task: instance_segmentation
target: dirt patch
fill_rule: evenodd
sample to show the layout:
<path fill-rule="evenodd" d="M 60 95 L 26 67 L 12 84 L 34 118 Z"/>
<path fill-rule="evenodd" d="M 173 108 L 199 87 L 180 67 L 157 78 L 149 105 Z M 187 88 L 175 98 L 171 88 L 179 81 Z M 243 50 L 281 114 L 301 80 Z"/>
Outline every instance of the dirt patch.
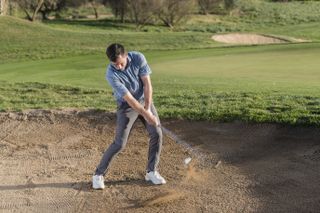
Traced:
<path fill-rule="evenodd" d="M 227 212 L 316 211 L 320 208 L 319 196 L 320 146 L 318 129 L 294 129 L 272 125 L 218 124 L 199 122 L 165 121 L 163 125 L 177 133 L 176 140 L 190 141 L 190 146 L 176 142 L 169 137 L 165 137 L 160 167 L 161 174 L 166 178 L 168 183 L 162 186 L 154 186 L 144 181 L 145 167 L 147 162 L 148 140 L 147 134 L 140 122 L 136 123 L 125 150 L 116 157 L 106 177 L 106 189 L 94 191 L 91 187 L 91 176 L 104 151 L 113 140 L 115 128 L 115 114 L 98 111 L 79 111 L 75 110 L 57 111 L 34 110 L 20 113 L 0 113 L 0 212 L 8 212 L 131 212 Z M 192 157 L 191 163 L 185 167 L 184 160 L 188 157 Z"/>
<path fill-rule="evenodd" d="M 222 34 L 214 35 L 213 34 L 212 39 L 219 42 L 231 44 L 272 44 L 287 43 L 292 42 L 289 40 L 270 36 L 255 34 L 232 33 L 229 34 Z M 297 42 L 302 42 L 303 40 L 299 39 L 301 40 L 293 40 Z"/>

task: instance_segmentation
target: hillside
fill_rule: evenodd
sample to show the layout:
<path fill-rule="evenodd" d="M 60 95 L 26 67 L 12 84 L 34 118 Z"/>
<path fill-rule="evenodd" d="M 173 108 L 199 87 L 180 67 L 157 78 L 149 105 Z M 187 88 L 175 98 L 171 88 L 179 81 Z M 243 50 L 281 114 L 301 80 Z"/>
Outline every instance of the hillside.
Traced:
<path fill-rule="evenodd" d="M 80 31 L 73 31 L 69 29 L 57 29 L 41 23 L 30 23 L 27 21 L 9 17 L 0 17 L 0 28 L 5 29 L 0 35 L 0 59 L 1 63 L 14 60 L 32 60 L 48 58 L 54 58 L 69 55 L 79 55 L 97 53 L 103 53 L 107 44 L 111 42 L 119 42 L 124 44 L 130 49 L 144 50 L 165 49 L 179 49 L 202 48 L 217 46 L 217 44 L 210 39 L 210 33 L 176 32 L 168 32 L 164 34 L 155 32 L 150 33 L 138 32 L 125 33 L 111 30 L 97 31 L 84 30 Z"/>

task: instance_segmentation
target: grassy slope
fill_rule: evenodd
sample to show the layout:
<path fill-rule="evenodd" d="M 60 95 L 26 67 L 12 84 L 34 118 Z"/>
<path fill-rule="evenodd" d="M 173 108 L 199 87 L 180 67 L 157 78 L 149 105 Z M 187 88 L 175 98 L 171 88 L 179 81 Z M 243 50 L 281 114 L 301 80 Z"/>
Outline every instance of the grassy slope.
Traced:
<path fill-rule="evenodd" d="M 135 32 L 124 33 L 117 30 L 91 30 L 94 26 L 89 27 L 82 30 L 76 30 L 52 27 L 39 23 L 32 23 L 14 18 L 8 17 L 0 17 L 0 29 L 5 29 L 4 33 L 0 33 L 0 63 L 23 60 L 53 58 L 69 55 L 102 54 L 105 49 L 105 45 L 111 42 L 121 42 L 129 48 L 140 50 L 169 49 L 184 49 L 210 47 L 220 45 L 210 40 L 210 34 L 206 33 L 199 33 L 167 32 L 164 34 L 156 32 L 151 33 Z"/>
<path fill-rule="evenodd" d="M 311 1 L 307 2 L 274 3 L 258 0 L 238 0 L 237 3 L 239 8 L 232 12 L 232 16 L 219 16 L 215 15 L 201 16 L 199 15 L 190 20 L 183 28 L 184 30 L 188 30 L 200 32 L 223 33 L 228 32 L 253 32 L 295 37 L 307 39 L 315 41 L 320 41 L 320 2 Z"/>

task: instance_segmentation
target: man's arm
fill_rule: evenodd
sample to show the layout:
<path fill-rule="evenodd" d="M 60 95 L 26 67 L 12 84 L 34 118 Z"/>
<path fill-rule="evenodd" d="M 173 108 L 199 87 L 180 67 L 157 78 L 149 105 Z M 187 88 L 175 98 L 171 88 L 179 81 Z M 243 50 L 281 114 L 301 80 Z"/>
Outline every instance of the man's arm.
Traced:
<path fill-rule="evenodd" d="M 123 96 L 123 98 L 131 107 L 132 108 L 141 115 L 145 118 L 148 123 L 154 126 L 158 126 L 158 121 L 156 117 L 151 113 L 152 112 L 147 110 L 130 94 L 132 93 L 128 92 Z"/>
<path fill-rule="evenodd" d="M 144 87 L 144 93 L 145 103 L 144 107 L 146 110 L 150 110 L 151 105 L 152 101 L 152 95 L 153 91 L 151 83 L 151 80 L 149 75 L 144 75 L 146 76 L 142 76 L 141 79 L 143 83 Z"/>

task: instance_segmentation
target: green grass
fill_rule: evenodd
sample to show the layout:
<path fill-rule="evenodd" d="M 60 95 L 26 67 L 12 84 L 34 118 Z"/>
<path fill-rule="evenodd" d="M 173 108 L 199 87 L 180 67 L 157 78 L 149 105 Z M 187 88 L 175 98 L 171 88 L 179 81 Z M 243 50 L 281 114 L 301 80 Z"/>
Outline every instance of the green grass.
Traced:
<path fill-rule="evenodd" d="M 313 96 L 293 95 L 276 92 L 272 93 L 266 92 L 240 92 L 242 91 L 204 93 L 194 90 L 182 90 L 178 91 L 158 89 L 154 96 L 155 101 L 161 118 L 178 118 L 196 120 L 227 121 L 232 121 L 237 120 L 251 122 L 270 122 L 297 125 L 309 125 L 320 126 L 320 96 Z M 7 110 L 38 109 L 62 109 L 68 107 L 82 109 L 91 108 L 112 111 L 116 110 L 110 90 L 91 89 L 80 87 L 74 87 L 49 84 L 35 83 L 15 83 L 1 82 L 0 109 L 2 111 Z"/>
<path fill-rule="evenodd" d="M 63 27 L 51 27 L 47 25 L 39 23 L 34 23 L 9 17 L 0 17 L 0 29 L 6 29 L 5 33 L 0 33 L 0 63 L 25 60 L 34 60 L 50 58 L 55 58 L 63 56 L 97 54 L 104 54 L 106 45 L 112 42 L 117 42 L 122 43 L 130 49 L 144 50 L 179 49 L 187 49 L 220 46 L 210 39 L 210 34 L 206 33 L 200 33 L 168 32 L 164 33 L 152 32 L 148 33 L 140 32 L 129 32 L 125 33 L 114 30 L 92 30 L 92 26 L 90 30 L 74 30 Z"/>
<path fill-rule="evenodd" d="M 154 87 L 154 98 L 161 118 L 180 118 L 196 120 L 211 120 L 220 121 L 241 120 L 255 122 L 270 122 L 311 125 L 320 125 L 320 74 L 318 70 L 320 63 L 316 58 L 320 53 L 320 44 L 297 44 L 295 45 L 283 45 L 219 48 L 199 50 L 153 51 L 145 51 L 146 55 L 153 70 L 152 78 Z M 27 62 L 17 62 L 0 65 L 0 77 L 3 81 L 0 109 L 5 110 L 19 110 L 29 108 L 61 108 L 66 107 L 89 108 L 96 108 L 114 111 L 115 107 L 110 88 L 104 79 L 106 60 L 100 55 L 93 55 Z M 42 82 L 40 83 L 27 83 L 29 82 Z"/>
<path fill-rule="evenodd" d="M 284 26 L 280 28 L 269 27 L 257 29 L 257 28 L 251 30 L 254 31 L 269 34 L 280 35 L 285 36 L 289 36 L 302 39 L 310 40 L 316 42 L 320 42 L 320 20 L 319 22 L 309 23 L 305 23 L 301 24 Z"/>
<path fill-rule="evenodd" d="M 296 3 L 284 4 L 258 3 L 253 9 L 249 8 L 244 16 L 222 17 L 213 16 L 201 17 L 213 20 L 190 21 L 186 26 L 172 31 L 162 27 L 148 26 L 137 32 L 133 24 L 123 24 L 115 22 L 110 19 L 94 21 L 86 20 L 33 23 L 9 17 L 0 17 L 0 28 L 5 30 L 0 33 L 0 110 L 20 110 L 32 108 L 40 109 L 73 107 L 80 108 L 96 108 L 111 111 L 115 110 L 115 103 L 109 86 L 104 78 L 107 61 L 104 54 L 105 45 L 112 42 L 121 42 L 130 50 L 140 50 L 145 54 L 153 70 L 152 79 L 154 90 L 154 99 L 161 118 L 179 118 L 195 120 L 227 121 L 238 120 L 254 122 L 272 122 L 290 124 L 315 125 L 320 126 L 320 74 L 319 70 L 320 40 L 320 15 L 313 12 L 319 8 L 316 3 L 312 5 Z M 227 46 L 214 42 L 210 38 L 213 32 L 227 32 L 231 31 L 254 32 L 309 39 L 316 41 L 312 43 L 259 46 Z M 295 19 L 291 22 L 297 11 L 301 11 L 301 17 Z M 275 19 L 277 13 L 285 16 Z M 253 16 L 258 11 L 261 17 Z M 286 12 L 284 5 L 289 5 Z"/>
<path fill-rule="evenodd" d="M 60 84 L 47 84 L 34 82 L 20 83 L 11 83 L 4 81 L 0 81 L 0 87 L 1 91 L 0 98 L 0 111 L 4 111 L 8 110 L 19 111 L 25 109 L 48 109 L 52 108 L 57 109 L 61 109 L 70 107 L 75 108 L 86 108 L 105 109 L 110 110 L 114 109 L 114 104 L 111 92 L 104 90 L 84 88 L 78 87 L 64 86 Z"/>

